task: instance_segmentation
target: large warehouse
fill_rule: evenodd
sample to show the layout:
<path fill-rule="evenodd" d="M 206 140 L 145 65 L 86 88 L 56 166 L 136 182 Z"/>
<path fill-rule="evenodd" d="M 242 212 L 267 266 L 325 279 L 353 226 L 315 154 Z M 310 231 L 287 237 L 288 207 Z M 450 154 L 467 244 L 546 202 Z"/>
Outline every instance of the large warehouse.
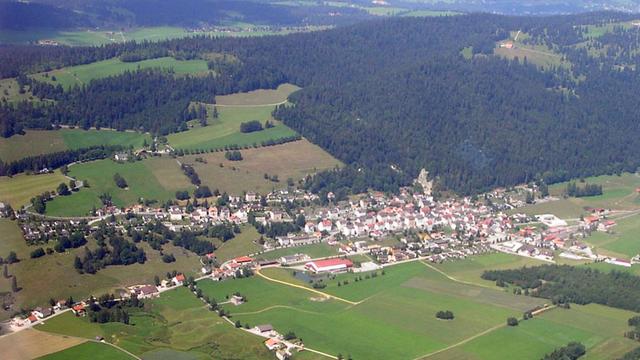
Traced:
<path fill-rule="evenodd" d="M 334 273 L 347 271 L 349 268 L 353 267 L 353 263 L 347 259 L 328 259 L 324 260 L 321 260 L 309 262 L 305 264 L 305 268 L 316 273 L 321 273 L 330 272 Z"/>

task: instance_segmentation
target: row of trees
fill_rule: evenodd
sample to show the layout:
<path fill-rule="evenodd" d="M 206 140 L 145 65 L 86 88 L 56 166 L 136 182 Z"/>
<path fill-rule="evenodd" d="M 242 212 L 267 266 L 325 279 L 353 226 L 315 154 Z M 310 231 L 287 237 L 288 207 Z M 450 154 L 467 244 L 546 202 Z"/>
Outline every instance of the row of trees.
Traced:
<path fill-rule="evenodd" d="M 591 184 L 585 183 L 584 187 L 580 187 L 574 182 L 570 182 L 567 186 L 565 192 L 567 196 L 572 197 L 583 197 L 594 196 L 603 194 L 602 185 L 596 184 Z"/>

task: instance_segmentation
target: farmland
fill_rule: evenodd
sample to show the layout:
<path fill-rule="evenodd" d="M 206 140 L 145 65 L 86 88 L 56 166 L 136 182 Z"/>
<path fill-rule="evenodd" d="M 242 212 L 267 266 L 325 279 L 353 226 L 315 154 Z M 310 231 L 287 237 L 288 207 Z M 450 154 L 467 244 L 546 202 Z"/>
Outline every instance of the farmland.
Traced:
<path fill-rule="evenodd" d="M 30 250 L 26 243 L 16 222 L 4 218 L 0 218 L 0 234 L 2 234 L 2 239 L 0 242 L 0 257 L 4 258 L 12 251 L 16 252 L 18 258 L 28 258 Z"/>
<path fill-rule="evenodd" d="M 60 84 L 63 88 L 68 89 L 76 85 L 83 85 L 94 79 L 98 79 L 121 74 L 127 71 L 134 71 L 138 69 L 153 68 L 171 69 L 177 74 L 195 74 L 208 72 L 208 68 L 205 60 L 179 60 L 169 57 L 164 57 L 134 62 L 123 62 L 116 58 L 96 62 L 84 65 L 80 65 L 54 70 L 48 72 L 36 74 L 32 76 L 35 80 L 47 82 L 54 85 Z"/>
<path fill-rule="evenodd" d="M 15 135 L 9 138 L 0 138 L 0 159 L 6 162 L 17 160 L 29 156 L 33 156 L 72 149 L 84 148 L 99 145 L 120 145 L 126 147 L 131 146 L 135 148 L 141 147 L 144 141 L 151 142 L 150 135 L 134 132 L 121 132 L 109 130 L 99 130 L 61 129 L 59 130 L 29 130 L 25 131 L 25 135 Z"/>
<path fill-rule="evenodd" d="M 274 108 L 275 104 L 284 102 L 290 93 L 298 89 L 294 85 L 285 84 L 270 90 L 265 89 L 223 96 L 216 96 L 216 105 L 207 104 L 208 126 L 202 127 L 198 124 L 194 124 L 192 129 L 168 136 L 169 143 L 174 147 L 180 149 L 197 150 L 220 149 L 230 145 L 234 145 L 242 147 L 260 145 L 263 141 L 279 139 L 296 135 L 294 131 L 272 118 L 271 113 Z M 275 126 L 263 130 L 249 133 L 241 133 L 239 128 L 241 123 L 256 119 L 264 124 L 268 119 Z M 213 109 L 215 105 L 219 114 L 217 119 L 213 119 Z"/>
<path fill-rule="evenodd" d="M 28 360 L 38 358 L 45 355 L 57 352 L 75 346 L 84 342 L 86 340 L 53 334 L 30 329 L 8 336 L 0 337 L 0 347 L 3 351 L 3 359 L 22 360 Z"/>
<path fill-rule="evenodd" d="M 214 242 L 217 247 L 216 254 L 217 259 L 221 262 L 229 260 L 242 255 L 258 252 L 263 248 L 255 242 L 260 236 L 254 227 L 249 225 L 241 225 L 241 234 L 236 234 L 235 238 L 229 240 L 225 242 L 218 241 L 217 238 Z"/>
<path fill-rule="evenodd" d="M 53 191 L 62 182 L 69 182 L 59 171 L 51 174 L 31 175 L 21 174 L 10 177 L 0 177 L 0 201 L 6 202 L 12 205 L 13 209 L 19 209 L 21 206 L 29 204 L 31 198 L 46 191 Z"/>
<path fill-rule="evenodd" d="M 640 254 L 640 239 L 637 237 L 640 232 L 640 224 L 636 216 L 619 220 L 614 228 L 612 233 L 596 232 L 584 240 L 592 245 L 601 253 L 612 256 L 628 259 L 636 255 Z"/>
<path fill-rule="evenodd" d="M 41 358 L 43 360 L 53 360 L 76 359 L 87 359 L 89 358 L 97 360 L 123 360 L 132 359 L 131 356 L 115 348 L 108 345 L 95 342 L 86 342 L 84 343 L 59 352 L 48 355 Z"/>
<path fill-rule="evenodd" d="M 220 358 L 267 359 L 270 355 L 261 343 L 260 338 L 238 331 L 215 314 L 207 310 L 199 300 L 185 288 L 180 288 L 164 293 L 159 299 L 146 300 L 145 310 L 131 315 L 131 325 L 112 323 L 100 325 L 88 323 L 87 319 L 77 318 L 70 314 L 65 314 L 48 321 L 45 325 L 39 327 L 40 330 L 91 338 L 97 335 L 102 336 L 107 340 L 141 357 L 154 359 L 166 356 L 191 359 Z"/>
<path fill-rule="evenodd" d="M 68 196 L 58 197 L 47 203 L 47 214 L 54 216 L 74 216 L 85 215 L 91 211 L 93 207 L 100 208 L 101 204 L 99 196 L 104 193 L 110 194 L 115 205 L 121 207 L 136 204 L 140 198 L 151 200 L 164 201 L 175 198 L 175 192 L 179 190 L 189 190 L 193 187 L 182 173 L 177 163 L 173 159 L 166 157 L 155 157 L 141 161 L 122 163 L 118 163 L 108 159 L 79 164 L 70 167 L 69 175 L 83 181 L 87 181 L 90 186 Z M 126 181 L 128 185 L 128 189 L 119 189 L 112 178 L 115 173 L 119 173 Z"/>
<path fill-rule="evenodd" d="M 183 161 L 193 165 L 205 185 L 235 194 L 240 194 L 244 191 L 253 191 L 264 193 L 287 186 L 287 179 L 291 178 L 296 182 L 308 175 L 322 170 L 331 169 L 342 164 L 319 147 L 310 143 L 305 139 L 273 146 L 241 150 L 244 160 L 234 162 L 226 160 L 222 152 L 186 156 Z M 265 173 L 278 176 L 279 182 L 274 182 L 263 177 Z M 206 163 L 194 161 L 198 157 L 204 159 Z"/>

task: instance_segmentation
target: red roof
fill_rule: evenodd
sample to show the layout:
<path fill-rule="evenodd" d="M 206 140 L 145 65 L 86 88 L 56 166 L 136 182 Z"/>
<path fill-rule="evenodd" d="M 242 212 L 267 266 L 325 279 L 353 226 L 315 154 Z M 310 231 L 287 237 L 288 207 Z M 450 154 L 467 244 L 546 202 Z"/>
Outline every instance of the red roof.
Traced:
<path fill-rule="evenodd" d="M 84 310 L 84 306 L 82 304 L 78 304 L 74 306 L 73 305 L 73 310 L 76 311 L 82 311 Z"/>
<path fill-rule="evenodd" d="M 175 281 L 183 282 L 185 281 L 185 277 L 184 274 L 178 274 L 179 275 L 176 275 L 175 279 L 177 280 Z"/>
<path fill-rule="evenodd" d="M 345 265 L 348 267 L 352 267 L 353 265 L 352 261 L 347 259 L 333 258 L 335 259 L 328 259 L 315 261 L 311 262 L 318 268 L 336 266 L 341 265 Z"/>
<path fill-rule="evenodd" d="M 242 256 L 234 259 L 234 262 L 238 263 L 242 263 L 251 262 L 253 261 L 253 259 L 247 256 Z"/>
<path fill-rule="evenodd" d="M 28 318 L 28 319 L 30 322 L 34 322 L 37 321 L 37 317 L 35 315 L 31 314 Z"/>

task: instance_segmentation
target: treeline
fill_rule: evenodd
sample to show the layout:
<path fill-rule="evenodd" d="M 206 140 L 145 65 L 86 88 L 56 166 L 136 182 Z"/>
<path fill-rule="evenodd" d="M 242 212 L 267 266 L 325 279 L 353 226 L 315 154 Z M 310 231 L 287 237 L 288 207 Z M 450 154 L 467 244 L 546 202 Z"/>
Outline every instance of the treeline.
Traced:
<path fill-rule="evenodd" d="M 640 277 L 624 272 L 603 272 L 589 268 L 574 267 L 566 265 L 544 265 L 533 267 L 527 267 L 518 269 L 485 271 L 481 277 L 486 280 L 500 281 L 529 290 L 529 295 L 550 299 L 555 303 L 570 303 L 585 304 L 594 303 L 617 308 L 640 312 Z"/>
<path fill-rule="evenodd" d="M 555 350 L 551 353 L 545 355 L 541 360 L 575 360 L 581 357 L 586 354 L 586 350 L 584 345 L 578 342 L 569 342 L 566 346 L 559 348 Z"/>
<path fill-rule="evenodd" d="M 261 224 L 263 223 L 254 222 L 254 226 L 259 233 L 271 238 L 275 238 L 279 236 L 285 236 L 290 233 L 300 232 L 300 227 L 296 223 L 292 222 L 270 222 L 265 225 Z"/>
<path fill-rule="evenodd" d="M 584 187 L 579 187 L 575 182 L 571 182 L 566 186 L 565 194 L 570 197 L 586 197 L 593 196 L 602 195 L 603 193 L 602 185 L 594 184 L 585 184 Z"/>
<path fill-rule="evenodd" d="M 80 162 L 107 158 L 111 156 L 115 153 L 124 149 L 121 145 L 113 145 L 109 146 L 95 146 L 73 150 L 67 150 L 53 153 L 27 157 L 4 164 L 0 158 L 0 176 L 9 176 L 28 171 L 37 172 L 45 168 L 51 170 L 67 165 L 74 162 Z"/>
<path fill-rule="evenodd" d="M 197 238 L 197 233 L 187 230 L 183 230 L 183 231 L 176 233 L 173 243 L 176 246 L 182 247 L 195 253 L 199 255 L 204 255 L 213 252 L 215 249 L 214 245 L 209 241 L 203 240 Z"/>
<path fill-rule="evenodd" d="M 183 172 L 190 180 L 193 185 L 199 186 L 201 183 L 199 176 L 193 167 L 193 166 L 184 163 L 180 165 Z"/>
<path fill-rule="evenodd" d="M 211 226 L 206 229 L 206 234 L 210 237 L 214 237 L 218 238 L 224 242 L 234 238 L 234 237 L 241 232 L 240 227 L 234 223 L 226 222 L 221 224 Z"/>
<path fill-rule="evenodd" d="M 229 151 L 225 152 L 225 158 L 230 161 L 239 161 L 243 160 L 243 158 L 241 152 L 237 150 L 233 150 L 235 151 Z"/>

